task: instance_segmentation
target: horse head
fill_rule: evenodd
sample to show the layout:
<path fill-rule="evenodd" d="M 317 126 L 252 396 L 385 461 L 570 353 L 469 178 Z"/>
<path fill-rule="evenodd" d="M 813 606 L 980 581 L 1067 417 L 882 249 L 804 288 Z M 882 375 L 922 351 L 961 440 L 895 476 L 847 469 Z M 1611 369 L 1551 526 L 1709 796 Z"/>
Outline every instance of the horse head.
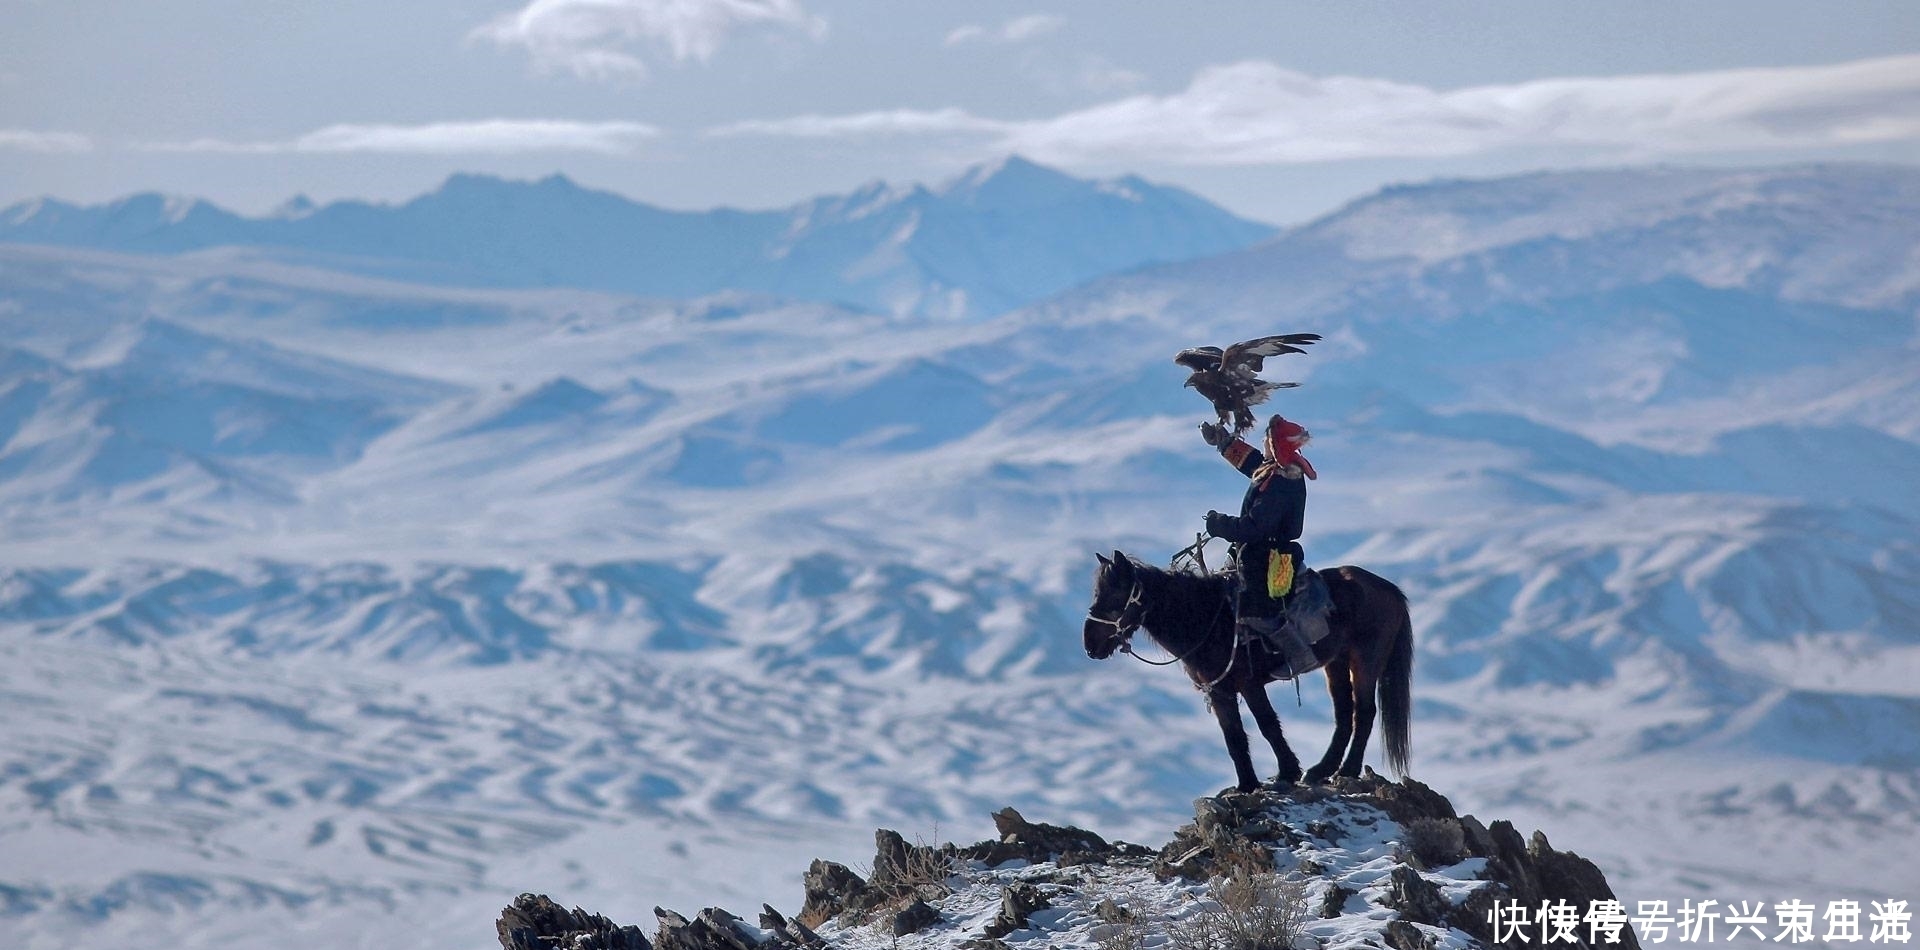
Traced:
<path fill-rule="evenodd" d="M 1088 656 L 1094 659 L 1106 659 L 1118 650 L 1126 650 L 1133 633 L 1137 631 L 1146 611 L 1142 598 L 1142 587 L 1135 565 L 1126 555 L 1115 549 L 1112 559 L 1096 553 L 1100 566 L 1096 574 L 1094 596 L 1083 626 L 1083 643 Z"/>

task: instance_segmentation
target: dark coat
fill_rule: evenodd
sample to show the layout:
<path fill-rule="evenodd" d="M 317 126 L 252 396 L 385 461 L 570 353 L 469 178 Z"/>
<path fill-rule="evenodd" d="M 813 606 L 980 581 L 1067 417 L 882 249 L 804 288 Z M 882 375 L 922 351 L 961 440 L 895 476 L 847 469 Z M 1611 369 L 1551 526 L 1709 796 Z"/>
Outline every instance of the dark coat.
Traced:
<path fill-rule="evenodd" d="M 1296 540 L 1302 535 L 1306 497 L 1306 479 L 1275 475 L 1263 481 L 1251 481 L 1243 498 L 1239 516 L 1217 519 L 1213 534 L 1233 543 L 1275 545 Z M 1221 454 L 1242 473 L 1251 479 L 1266 459 L 1261 452 L 1244 442 L 1235 440 Z"/>
<path fill-rule="evenodd" d="M 1237 545 L 1241 591 L 1239 609 L 1264 616 L 1278 611 L 1281 605 L 1267 596 L 1265 571 L 1274 550 L 1291 551 L 1296 571 L 1302 567 L 1302 553 L 1297 541 L 1302 534 L 1306 499 L 1306 478 L 1290 478 L 1277 474 L 1266 479 L 1250 481 L 1238 515 L 1210 519 L 1209 532 Z M 1234 440 L 1220 452 L 1239 471 L 1251 479 L 1266 457 L 1244 441 Z"/>

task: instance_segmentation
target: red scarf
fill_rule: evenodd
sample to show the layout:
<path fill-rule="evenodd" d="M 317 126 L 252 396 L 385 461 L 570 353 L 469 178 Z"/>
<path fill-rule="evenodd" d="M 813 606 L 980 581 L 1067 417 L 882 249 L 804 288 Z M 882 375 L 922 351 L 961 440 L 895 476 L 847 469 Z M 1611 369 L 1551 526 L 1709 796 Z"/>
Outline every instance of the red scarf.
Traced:
<path fill-rule="evenodd" d="M 1317 474 L 1310 462 L 1300 453 L 1300 448 L 1309 442 L 1311 437 L 1306 429 L 1276 414 L 1271 417 L 1266 428 L 1264 446 L 1265 461 L 1251 476 L 1259 482 L 1261 490 L 1265 490 L 1269 481 L 1276 476 L 1296 478 L 1303 474 L 1309 479 L 1317 479 Z"/>

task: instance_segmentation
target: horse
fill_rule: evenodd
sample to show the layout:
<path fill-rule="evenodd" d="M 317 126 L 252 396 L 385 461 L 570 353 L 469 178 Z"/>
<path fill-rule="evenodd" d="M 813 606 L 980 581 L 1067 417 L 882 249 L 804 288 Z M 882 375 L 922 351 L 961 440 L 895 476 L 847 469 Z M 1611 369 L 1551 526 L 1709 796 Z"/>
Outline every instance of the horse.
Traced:
<path fill-rule="evenodd" d="M 1235 767 L 1239 792 L 1259 788 L 1238 703 L 1243 699 L 1279 761 L 1276 782 L 1284 788 L 1302 780 L 1300 763 L 1288 745 L 1265 687 L 1288 674 L 1283 656 L 1262 646 L 1237 641 L 1231 604 L 1233 577 L 1227 574 L 1196 574 L 1163 570 L 1134 560 L 1116 549 L 1111 558 L 1095 554 L 1100 563 L 1082 637 L 1088 657 L 1098 660 L 1131 650 L 1131 636 L 1140 628 L 1182 664 L 1216 717 Z M 1325 671 L 1334 713 L 1334 734 L 1325 755 L 1303 777 L 1307 784 L 1321 784 L 1334 774 L 1357 778 L 1378 711 L 1382 720 L 1386 763 L 1396 776 L 1405 777 L 1410 760 L 1410 685 L 1413 655 L 1412 626 L 1404 593 L 1390 582 L 1357 566 L 1343 566 L 1319 572 L 1332 599 L 1328 634 L 1312 646 Z"/>

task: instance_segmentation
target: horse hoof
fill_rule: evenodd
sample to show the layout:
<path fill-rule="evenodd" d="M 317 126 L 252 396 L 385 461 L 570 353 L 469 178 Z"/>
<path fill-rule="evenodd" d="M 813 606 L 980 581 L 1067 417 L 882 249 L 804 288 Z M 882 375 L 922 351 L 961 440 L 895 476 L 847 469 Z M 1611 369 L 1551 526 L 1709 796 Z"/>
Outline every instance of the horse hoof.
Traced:
<path fill-rule="evenodd" d="M 1290 774 L 1283 773 L 1275 776 L 1271 787 L 1277 790 L 1285 790 L 1291 788 L 1299 783 L 1301 777 L 1297 772 Z"/>
<path fill-rule="evenodd" d="M 1308 785 L 1324 785 L 1331 774 L 1331 770 L 1323 770 L 1317 769 L 1308 771 L 1304 777 L 1304 783 Z"/>

